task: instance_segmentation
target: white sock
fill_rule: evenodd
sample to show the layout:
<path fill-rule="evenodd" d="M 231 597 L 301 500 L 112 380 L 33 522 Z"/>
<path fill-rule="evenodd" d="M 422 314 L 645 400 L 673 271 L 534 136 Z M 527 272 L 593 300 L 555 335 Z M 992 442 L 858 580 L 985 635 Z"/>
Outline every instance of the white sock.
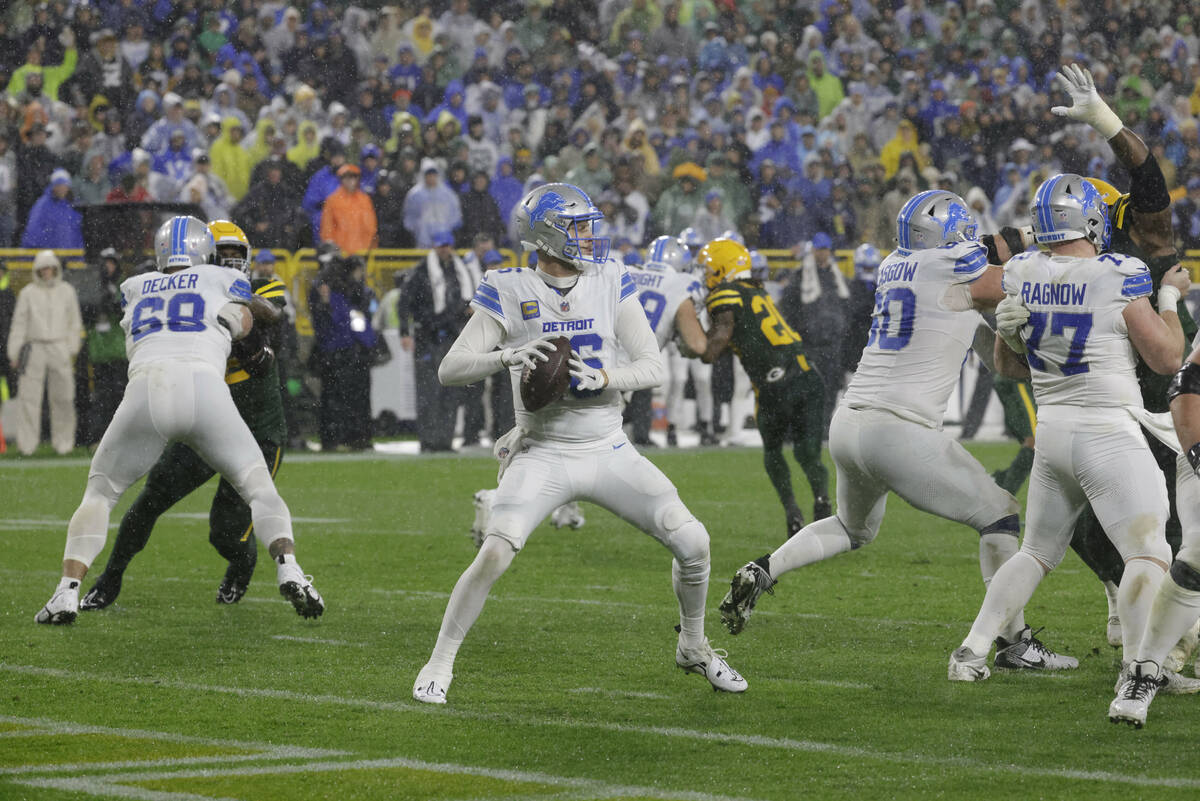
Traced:
<path fill-rule="evenodd" d="M 704 642 L 704 614 L 707 596 L 708 574 L 706 569 L 703 576 L 682 576 L 679 561 L 672 560 L 672 584 L 679 603 L 680 611 L 680 629 L 678 643 L 681 649 L 688 651 L 700 648 Z"/>
<path fill-rule="evenodd" d="M 993 577 L 1002 565 L 1019 550 L 1019 538 L 1009 533 L 994 532 L 980 535 L 979 560 L 981 573 L 985 589 L 989 586 Z M 1022 607 L 999 633 L 1009 642 L 1017 640 L 1025 626 Z"/>
<path fill-rule="evenodd" d="M 998 569 L 989 585 L 983 604 L 966 639 L 961 643 L 977 655 L 986 655 L 998 634 L 1005 629 L 1007 623 L 1023 610 L 1044 575 L 1043 567 L 1034 557 L 1019 550 Z"/>
<path fill-rule="evenodd" d="M 1169 652 L 1200 617 L 1200 591 L 1188 590 L 1180 587 L 1169 574 L 1162 581 L 1152 604 L 1151 609 L 1137 653 L 1137 659 L 1153 661 L 1161 665 Z"/>
<path fill-rule="evenodd" d="M 1122 654 L 1125 661 L 1133 659 L 1139 650 L 1152 606 L 1165 572 L 1161 565 L 1146 559 L 1130 559 L 1125 566 L 1118 594 L 1118 610 L 1122 623 Z M 1178 642 L 1178 635 L 1171 646 Z M 1161 665 L 1162 659 L 1155 661 Z"/>
<path fill-rule="evenodd" d="M 507 542 L 498 537 L 488 537 L 484 542 L 474 561 L 461 575 L 452 592 L 445 611 L 437 642 L 429 661 L 420 674 L 421 680 L 435 679 L 447 687 L 453 671 L 453 663 L 460 645 L 481 612 L 491 587 L 512 561 L 515 553 Z"/>
<path fill-rule="evenodd" d="M 1118 607 L 1118 585 L 1112 581 L 1103 581 L 1102 585 L 1105 591 L 1108 608 L 1108 617 L 1119 616 Z"/>
<path fill-rule="evenodd" d="M 65 589 L 68 590 L 77 590 L 80 585 L 80 579 L 64 576 L 63 575 L 56 589 L 56 593 Z"/>
<path fill-rule="evenodd" d="M 804 527 L 770 555 L 770 570 L 772 578 L 777 579 L 784 574 L 805 565 L 824 560 L 841 553 L 851 550 L 851 541 L 841 521 L 835 515 L 814 522 Z"/>

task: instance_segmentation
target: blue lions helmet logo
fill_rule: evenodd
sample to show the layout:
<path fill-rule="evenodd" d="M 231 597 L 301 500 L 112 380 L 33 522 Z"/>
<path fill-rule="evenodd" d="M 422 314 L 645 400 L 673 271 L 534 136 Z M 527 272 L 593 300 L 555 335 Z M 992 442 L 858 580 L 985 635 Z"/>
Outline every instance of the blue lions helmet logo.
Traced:
<path fill-rule="evenodd" d="M 535 222 L 540 221 L 545 221 L 547 214 L 551 212 L 562 212 L 566 207 L 566 199 L 561 195 L 556 192 L 550 191 L 543 194 L 538 200 L 536 204 L 529 214 L 529 224 L 532 231 Z"/>
<path fill-rule="evenodd" d="M 950 203 L 947 209 L 947 215 L 943 225 L 943 229 L 942 233 L 944 238 L 949 239 L 952 233 L 960 229 L 960 224 L 965 224 L 969 225 L 971 221 L 971 216 L 967 209 L 958 203 Z M 964 225 L 961 232 L 970 239 L 970 231 Z"/>

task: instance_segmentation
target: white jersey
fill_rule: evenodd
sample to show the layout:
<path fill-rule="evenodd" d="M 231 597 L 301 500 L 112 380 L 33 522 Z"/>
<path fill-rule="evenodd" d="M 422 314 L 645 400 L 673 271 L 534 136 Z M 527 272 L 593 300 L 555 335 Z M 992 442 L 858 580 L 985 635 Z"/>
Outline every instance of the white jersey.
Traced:
<path fill-rule="evenodd" d="M 1019 295 L 1030 311 L 1030 319 L 1020 333 L 1025 344 L 1037 404 L 1097 407 L 1129 406 L 1142 408 L 1142 399 L 1135 373 L 1137 358 L 1122 312 L 1131 301 L 1150 295 L 1153 281 L 1146 265 L 1135 257 L 1109 253 L 1089 258 L 1058 256 L 1042 252 L 1028 252 L 1017 255 L 1006 264 L 1004 276 L 1005 292 Z"/>
<path fill-rule="evenodd" d="M 905 419 L 940 429 L 948 400 L 959 378 L 961 367 L 982 316 L 973 310 L 950 310 L 945 301 L 954 285 L 975 282 L 988 267 L 986 249 L 977 242 L 962 242 L 936 248 L 913 251 L 896 249 L 878 267 L 875 304 L 869 338 L 858 367 L 842 402 L 851 409 L 881 409 Z"/>
<path fill-rule="evenodd" d="M 618 365 L 620 348 L 615 332 L 618 303 L 638 303 L 636 286 L 624 267 L 612 259 L 581 274 L 576 285 L 565 294 L 546 284 L 532 268 L 507 268 L 485 272 L 470 305 L 499 321 L 505 330 L 500 348 L 519 346 L 545 334 L 560 334 L 570 339 L 572 348 L 593 368 Z M 590 444 L 621 433 L 621 393 L 613 389 L 579 391 L 575 379 L 564 397 L 533 413 L 524 409 L 519 389 L 522 366 L 509 367 L 517 423 L 534 439 L 554 440 L 561 443 Z"/>
<path fill-rule="evenodd" d="M 662 268 L 628 267 L 628 271 L 637 288 L 639 300 L 655 335 L 660 349 L 665 348 L 675 335 L 675 316 L 681 304 L 690 297 L 697 309 L 703 308 L 703 286 L 695 275 L 678 272 L 668 267 Z"/>
<path fill-rule="evenodd" d="M 168 274 L 157 272 L 145 273 L 125 280 L 121 286 L 124 315 L 121 325 L 126 334 L 126 349 L 131 373 L 135 368 L 157 362 L 197 361 L 211 365 L 223 376 L 231 347 L 231 334 L 217 319 L 218 311 L 229 302 L 249 303 L 251 296 L 250 283 L 241 273 L 227 268 L 205 264 Z"/>

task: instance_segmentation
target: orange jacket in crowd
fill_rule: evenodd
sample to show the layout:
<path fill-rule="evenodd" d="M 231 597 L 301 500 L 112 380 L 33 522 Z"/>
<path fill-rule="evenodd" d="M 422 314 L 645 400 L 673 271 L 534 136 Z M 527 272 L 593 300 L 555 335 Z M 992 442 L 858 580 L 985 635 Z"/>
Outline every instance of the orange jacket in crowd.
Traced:
<path fill-rule="evenodd" d="M 320 240 L 334 242 L 345 253 L 364 251 L 377 246 L 377 220 L 372 200 L 369 195 L 360 189 L 350 193 L 340 186 L 325 201 L 322 213 L 320 232 Z"/>

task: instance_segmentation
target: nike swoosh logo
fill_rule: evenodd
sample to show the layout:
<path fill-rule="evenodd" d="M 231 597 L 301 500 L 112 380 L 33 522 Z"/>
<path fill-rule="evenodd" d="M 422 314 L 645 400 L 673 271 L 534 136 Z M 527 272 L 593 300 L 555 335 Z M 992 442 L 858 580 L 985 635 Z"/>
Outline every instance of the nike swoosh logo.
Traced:
<path fill-rule="evenodd" d="M 622 443 L 613 446 L 613 450 L 616 450 L 624 446 L 627 443 Z"/>

